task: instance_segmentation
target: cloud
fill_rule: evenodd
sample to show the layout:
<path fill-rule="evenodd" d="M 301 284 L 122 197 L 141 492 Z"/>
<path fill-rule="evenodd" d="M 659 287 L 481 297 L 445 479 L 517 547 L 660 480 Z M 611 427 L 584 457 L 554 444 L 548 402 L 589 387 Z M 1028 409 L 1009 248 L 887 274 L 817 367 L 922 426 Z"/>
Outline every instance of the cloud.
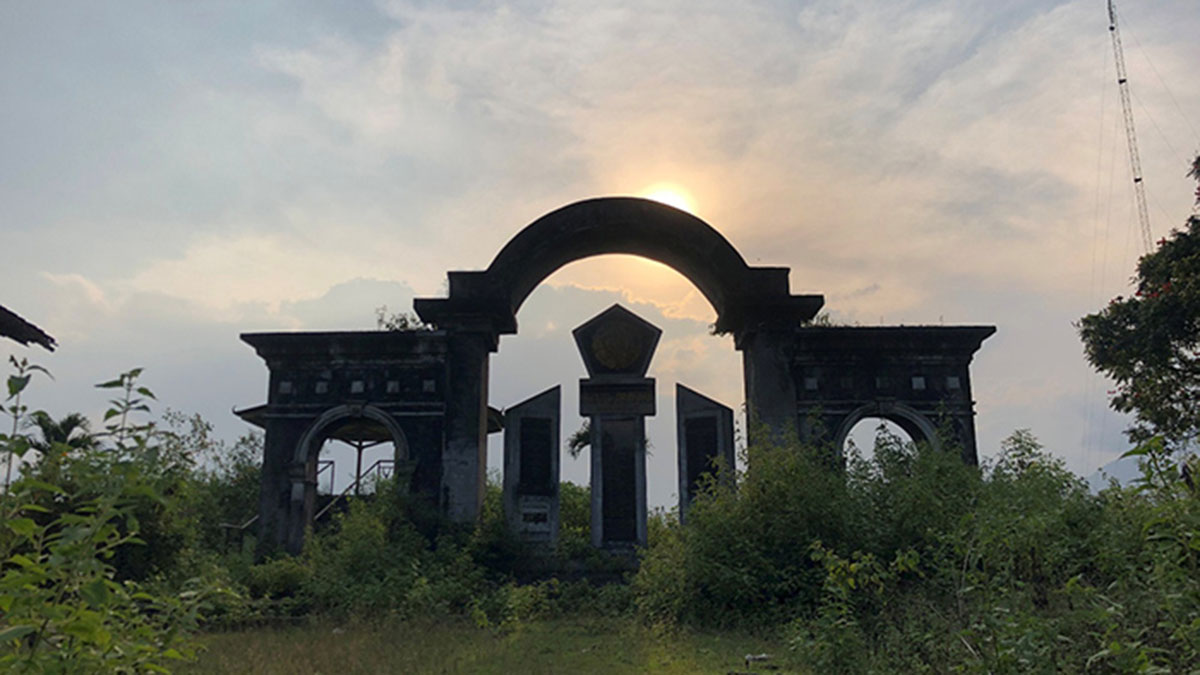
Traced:
<path fill-rule="evenodd" d="M 127 291 L 164 294 L 193 303 L 212 316 L 227 320 L 240 314 L 244 305 L 264 305 L 269 313 L 278 314 L 285 302 L 296 306 L 298 300 L 316 298 L 343 281 L 373 270 L 385 273 L 390 272 L 369 249 L 363 256 L 352 245 L 349 249 L 339 246 L 345 238 L 355 240 L 353 228 L 333 228 L 313 238 L 298 239 L 277 235 L 250 234 L 228 237 L 205 237 L 197 239 L 180 258 L 156 260 L 119 285 Z M 376 258 L 376 266 L 368 263 Z M 389 300 L 382 297 L 380 305 Z"/>
<path fill-rule="evenodd" d="M 263 367 L 235 338 L 243 330 L 371 327 L 375 305 L 407 311 L 408 297 L 438 293 L 448 269 L 481 269 L 521 227 L 554 208 L 592 195 L 632 194 L 660 181 L 678 184 L 694 196 L 698 215 L 717 227 L 752 264 L 790 266 L 793 292 L 825 293 L 831 315 L 850 324 L 996 322 L 1001 332 L 978 354 L 975 386 L 985 450 L 1017 426 L 1032 426 L 1081 470 L 1095 447 L 1120 443 L 1091 432 L 1084 407 L 1100 406 L 1069 322 L 1122 290 L 1138 252 L 1124 203 L 1127 174 L 1103 11 L 1089 0 L 804 2 L 438 3 L 397 1 L 372 6 L 287 8 L 225 14 L 175 4 L 138 12 L 91 5 L 31 7 L 0 24 L 0 92 L 8 94 L 0 121 L 12 148 L 0 160 L 0 228 L 13 252 L 0 275 L 31 316 L 64 341 L 62 370 L 106 377 L 122 364 L 151 359 L 181 400 L 222 415 L 231 403 L 261 399 Z M 521 314 L 522 336 L 506 338 L 492 364 L 496 400 L 514 402 L 579 368 L 566 334 L 584 318 L 619 300 L 669 326 L 655 366 L 735 406 L 741 392 L 736 352 L 704 334 L 713 311 L 684 278 L 653 263 L 607 256 L 571 265 L 550 278 Z M 1131 78 L 1137 85 L 1143 157 L 1158 235 L 1184 220 L 1194 190 L 1157 130 L 1185 149 L 1192 132 L 1174 109 L 1200 110 L 1200 93 L 1187 88 L 1165 95 L 1146 57 L 1167 83 L 1186 82 L 1200 57 L 1200 17 L 1186 1 L 1140 8 L 1124 22 Z"/>
<path fill-rule="evenodd" d="M 109 302 L 104 292 L 93 282 L 78 273 L 58 274 L 44 272 L 42 276 L 60 287 L 77 289 L 86 300 L 90 304 L 100 308 L 105 308 L 109 306 Z"/>

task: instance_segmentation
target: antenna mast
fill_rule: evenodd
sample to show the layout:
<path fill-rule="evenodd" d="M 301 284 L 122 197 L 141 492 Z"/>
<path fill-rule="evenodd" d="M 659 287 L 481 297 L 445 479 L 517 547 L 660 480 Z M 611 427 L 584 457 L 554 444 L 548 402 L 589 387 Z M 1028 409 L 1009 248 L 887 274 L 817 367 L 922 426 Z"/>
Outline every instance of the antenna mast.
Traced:
<path fill-rule="evenodd" d="M 1123 114 L 1132 175 L 1144 250 L 1149 253 L 1152 249 L 1152 238 L 1139 154 L 1137 144 L 1128 81 L 1116 13 L 1113 0 L 1108 0 L 1107 5 L 1109 20 L 1109 27 L 1115 59 L 1119 91 Z"/>

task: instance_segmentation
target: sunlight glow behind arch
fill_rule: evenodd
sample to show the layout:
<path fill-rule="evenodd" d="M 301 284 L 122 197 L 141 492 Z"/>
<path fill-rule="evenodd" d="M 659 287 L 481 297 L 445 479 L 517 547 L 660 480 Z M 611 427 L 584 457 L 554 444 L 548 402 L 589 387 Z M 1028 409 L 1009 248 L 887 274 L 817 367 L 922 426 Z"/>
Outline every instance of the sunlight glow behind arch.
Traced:
<path fill-rule="evenodd" d="M 677 185 L 670 183 L 656 183 L 642 190 L 639 196 L 660 202 L 695 215 L 695 203 L 690 193 Z"/>

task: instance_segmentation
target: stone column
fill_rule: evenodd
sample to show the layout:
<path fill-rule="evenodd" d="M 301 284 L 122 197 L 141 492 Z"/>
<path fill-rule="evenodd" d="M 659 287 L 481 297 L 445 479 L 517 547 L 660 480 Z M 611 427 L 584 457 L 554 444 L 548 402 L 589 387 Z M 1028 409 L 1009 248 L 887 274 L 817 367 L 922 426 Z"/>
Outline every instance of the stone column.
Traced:
<path fill-rule="evenodd" d="M 303 463 L 293 461 L 288 468 L 290 486 L 286 550 L 296 556 L 302 552 L 306 531 L 312 522 L 315 510 L 316 498 L 315 457 Z"/>
<path fill-rule="evenodd" d="M 646 545 L 647 511 L 645 456 L 645 416 L 630 417 L 590 416 L 591 442 L 591 529 L 593 546 L 621 550 Z"/>
<path fill-rule="evenodd" d="M 448 338 L 445 445 L 442 460 L 441 504 L 443 513 L 454 522 L 473 524 L 479 518 L 486 479 L 486 456 L 488 365 L 490 352 L 495 348 L 495 334 L 450 329 Z"/>
<path fill-rule="evenodd" d="M 297 445 L 309 420 L 268 419 L 264 439 L 263 465 L 260 474 L 259 519 L 255 525 L 258 539 L 257 554 L 261 557 L 281 549 L 289 550 L 290 533 L 292 529 L 292 483 L 291 466 Z"/>
<path fill-rule="evenodd" d="M 736 345 L 743 353 L 744 379 L 749 431 L 753 433 L 756 425 L 764 425 L 777 443 L 798 435 L 797 394 L 792 369 L 791 353 L 795 331 L 772 327 L 746 331 L 736 336 Z"/>

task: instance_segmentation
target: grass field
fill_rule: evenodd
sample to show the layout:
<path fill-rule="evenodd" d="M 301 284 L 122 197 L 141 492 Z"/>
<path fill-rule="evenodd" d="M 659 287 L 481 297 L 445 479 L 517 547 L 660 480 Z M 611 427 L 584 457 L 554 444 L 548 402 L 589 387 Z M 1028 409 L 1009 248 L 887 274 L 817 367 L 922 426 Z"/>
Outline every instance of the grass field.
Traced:
<path fill-rule="evenodd" d="M 197 663 L 178 669 L 180 673 L 318 673 L 331 674 L 368 673 L 533 673 L 707 673 L 752 672 L 801 673 L 782 643 L 770 637 L 731 633 L 708 634 L 690 631 L 663 632 L 647 629 L 627 619 L 561 619 L 523 623 L 518 629 L 504 634 L 465 622 L 438 623 L 316 624 L 300 627 L 256 629 L 203 636 L 204 650 Z M 745 654 L 770 654 L 771 660 L 746 668 Z"/>

